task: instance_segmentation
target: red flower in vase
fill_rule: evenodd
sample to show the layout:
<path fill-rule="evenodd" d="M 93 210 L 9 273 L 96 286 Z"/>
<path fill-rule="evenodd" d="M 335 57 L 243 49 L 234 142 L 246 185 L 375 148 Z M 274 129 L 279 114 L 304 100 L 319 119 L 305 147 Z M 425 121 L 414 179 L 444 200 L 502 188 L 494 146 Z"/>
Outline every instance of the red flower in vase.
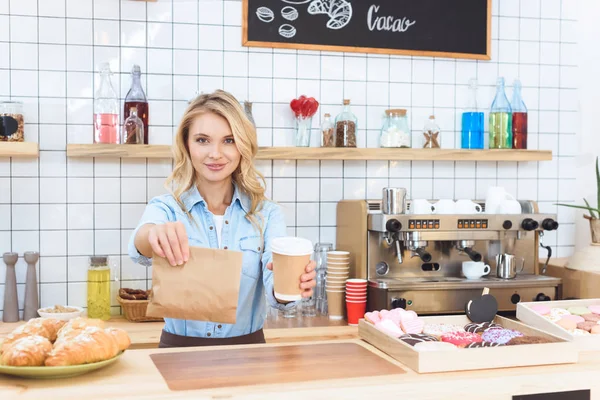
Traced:
<path fill-rule="evenodd" d="M 305 95 L 301 95 L 298 99 L 294 99 L 290 102 L 290 106 L 296 117 L 304 118 L 308 118 L 314 116 L 318 108 L 319 104 L 315 98 L 311 97 L 306 97 Z"/>

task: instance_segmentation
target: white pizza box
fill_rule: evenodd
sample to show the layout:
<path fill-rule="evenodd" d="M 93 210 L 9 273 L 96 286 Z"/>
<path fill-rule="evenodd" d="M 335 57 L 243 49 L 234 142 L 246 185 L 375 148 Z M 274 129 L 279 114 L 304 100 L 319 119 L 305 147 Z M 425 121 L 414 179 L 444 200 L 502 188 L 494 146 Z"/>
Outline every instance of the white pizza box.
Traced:
<path fill-rule="evenodd" d="M 516 315 L 517 319 L 530 326 L 547 332 L 564 339 L 575 343 L 580 351 L 593 351 L 600 350 L 600 335 L 586 335 L 584 336 L 574 335 L 565 329 L 535 312 L 531 307 L 537 305 L 542 305 L 553 308 L 586 307 L 592 305 L 600 305 L 600 299 L 583 299 L 579 300 L 569 300 L 536 302 L 517 303 Z"/>
<path fill-rule="evenodd" d="M 497 316 L 493 321 L 504 327 L 517 330 L 528 336 L 539 336 L 552 340 L 552 343 L 517 345 L 480 348 L 458 348 L 454 350 L 419 352 L 412 346 L 399 339 L 388 335 L 375 328 L 375 326 L 361 318 L 359 322 L 359 336 L 367 342 L 418 373 L 428 373 L 517 367 L 543 365 L 576 363 L 578 359 L 578 351 L 575 344 L 559 337 L 504 317 Z M 463 326 L 471 322 L 465 314 L 456 316 L 442 316 L 420 317 L 425 320 L 425 324 L 442 323 L 452 324 Z"/>

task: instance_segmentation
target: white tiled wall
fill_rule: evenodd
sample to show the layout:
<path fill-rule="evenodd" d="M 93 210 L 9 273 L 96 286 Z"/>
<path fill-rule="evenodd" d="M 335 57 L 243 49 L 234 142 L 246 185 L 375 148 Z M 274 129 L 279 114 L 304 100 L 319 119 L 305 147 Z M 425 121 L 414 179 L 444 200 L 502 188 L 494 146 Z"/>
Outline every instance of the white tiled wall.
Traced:
<path fill-rule="evenodd" d="M 99 62 L 110 61 L 117 91 L 124 97 L 129 87 L 129 71 L 134 63 L 141 65 L 151 112 L 150 144 L 171 144 L 174 129 L 188 101 L 196 92 L 224 88 L 243 100 L 253 101 L 260 146 L 292 146 L 294 130 L 288 101 L 301 94 L 315 96 L 321 103 L 320 113 L 338 114 L 342 98 L 350 98 L 359 121 L 358 145 L 376 148 L 383 110 L 389 107 L 407 107 L 416 143 L 420 143 L 420 131 L 428 115 L 434 113 L 442 129 L 442 147 L 459 147 L 460 109 L 466 104 L 468 79 L 476 76 L 480 81 L 479 104 L 487 110 L 493 97 L 496 77 L 502 74 L 510 86 L 516 77 L 522 79 L 524 99 L 530 111 L 530 149 L 552 149 L 555 160 L 543 163 L 334 161 L 263 161 L 258 164 L 267 177 L 269 195 L 284 206 L 290 233 L 321 241 L 335 241 L 335 204 L 339 199 L 376 198 L 386 185 L 407 187 L 412 197 L 445 198 L 482 198 L 489 185 L 503 185 L 520 198 L 538 200 L 542 211 L 558 212 L 561 229 L 544 237 L 547 243 L 558 247 L 554 253 L 563 257 L 573 250 L 574 212 L 554 205 L 557 201 L 573 201 L 578 110 L 575 17 L 569 0 L 537 0 L 493 0 L 493 61 L 478 61 L 250 48 L 241 47 L 241 1 L 203 0 L 160 0 L 150 3 L 126 0 L 0 0 L 0 97 L 25 103 L 26 140 L 40 142 L 40 159 L 0 159 L 0 252 L 38 250 L 42 253 L 39 272 L 42 305 L 65 303 L 85 306 L 87 255 L 107 253 L 117 260 L 114 286 L 147 287 L 150 270 L 132 264 L 125 255 L 127 241 L 148 199 L 164 191 L 162 185 L 171 168 L 171 161 L 66 159 L 66 143 L 92 143 L 93 91 L 98 82 L 94 72 Z M 17 266 L 22 300 L 25 264 L 21 260 Z M 4 264 L 0 262 L 0 300 L 3 296 Z M 311 142 L 318 144 L 316 131 Z"/>

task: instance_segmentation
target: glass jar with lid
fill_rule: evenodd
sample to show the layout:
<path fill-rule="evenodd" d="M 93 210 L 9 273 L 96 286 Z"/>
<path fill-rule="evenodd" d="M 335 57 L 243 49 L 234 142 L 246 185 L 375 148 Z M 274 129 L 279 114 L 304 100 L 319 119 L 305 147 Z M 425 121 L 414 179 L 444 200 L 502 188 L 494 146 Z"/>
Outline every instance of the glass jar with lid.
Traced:
<path fill-rule="evenodd" d="M 411 148 L 411 132 L 409 128 L 408 121 L 406 114 L 406 109 L 389 109 L 385 111 L 385 115 L 382 126 L 380 137 L 380 147 L 389 148 Z"/>
<path fill-rule="evenodd" d="M 20 142 L 24 142 L 24 128 L 23 105 L 21 102 L 13 101 L 0 101 L 0 141 Z"/>
<path fill-rule="evenodd" d="M 111 275 L 110 260 L 108 256 L 101 255 L 99 256 L 90 256 L 89 263 L 87 281 L 87 312 L 89 318 L 96 318 L 106 320 L 110 319 L 111 305 Z"/>
<path fill-rule="evenodd" d="M 335 131 L 334 133 L 336 141 L 336 147 L 357 147 L 356 142 L 357 123 L 358 121 L 356 116 L 351 112 L 349 99 L 345 99 L 343 102 L 344 106 L 343 111 L 335 118 Z"/>

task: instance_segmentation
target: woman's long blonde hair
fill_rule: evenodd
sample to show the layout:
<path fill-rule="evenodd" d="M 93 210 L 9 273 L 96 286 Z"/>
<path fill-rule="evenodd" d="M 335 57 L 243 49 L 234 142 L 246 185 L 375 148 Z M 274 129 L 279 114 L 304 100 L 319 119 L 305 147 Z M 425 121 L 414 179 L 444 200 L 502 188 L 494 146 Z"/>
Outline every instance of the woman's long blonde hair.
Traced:
<path fill-rule="evenodd" d="M 240 104 L 234 96 L 225 91 L 219 90 L 209 94 L 202 94 L 192 101 L 186 110 L 176 133 L 174 144 L 172 148 L 175 164 L 174 168 L 166 183 L 166 187 L 172 194 L 181 208 L 193 222 L 193 220 L 180 197 L 197 182 L 196 172 L 193 166 L 189 151 L 188 140 L 190 127 L 196 118 L 205 113 L 213 113 L 226 119 L 231 129 L 236 146 L 241 155 L 240 163 L 232 175 L 233 182 L 237 185 L 238 190 L 246 194 L 251 200 L 251 205 L 246 217 L 262 236 L 262 227 L 263 221 L 260 211 L 265 200 L 265 178 L 255 167 L 253 161 L 258 149 L 256 129 L 247 117 Z"/>

